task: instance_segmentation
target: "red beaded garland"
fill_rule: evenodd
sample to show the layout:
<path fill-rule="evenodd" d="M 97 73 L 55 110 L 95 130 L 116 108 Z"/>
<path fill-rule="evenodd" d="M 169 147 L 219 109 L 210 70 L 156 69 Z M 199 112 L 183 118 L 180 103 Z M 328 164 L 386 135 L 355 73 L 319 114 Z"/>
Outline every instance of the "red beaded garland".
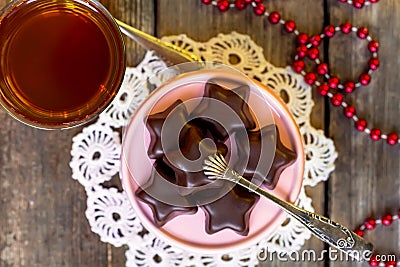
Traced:
<path fill-rule="evenodd" d="M 368 65 L 371 70 L 375 70 L 378 69 L 378 68 L 380 64 L 380 62 L 378 58 L 372 58 L 368 61 Z"/>
<path fill-rule="evenodd" d="M 217 7 L 220 11 L 224 12 L 228 10 L 230 5 L 228 1 L 226 0 L 219 0 L 217 3 Z"/>
<path fill-rule="evenodd" d="M 341 27 L 341 32 L 345 34 L 346 34 L 350 33 L 352 29 L 352 25 L 350 23 L 346 22 L 342 24 L 341 23 L 340 29 Z"/>
<path fill-rule="evenodd" d="M 328 85 L 324 83 L 325 84 L 320 84 L 322 85 L 318 86 L 318 92 L 321 96 L 325 96 L 327 95 L 329 91 L 329 87 Z"/>
<path fill-rule="evenodd" d="M 308 51 L 308 49 L 306 45 L 300 45 L 297 49 L 297 53 L 298 57 L 303 58 L 307 55 Z"/>
<path fill-rule="evenodd" d="M 327 74 L 329 70 L 328 65 L 328 64 L 323 62 L 323 63 L 318 64 L 317 67 L 317 72 L 319 75 L 323 75 Z"/>
<path fill-rule="evenodd" d="M 364 73 L 360 75 L 359 80 L 360 83 L 365 86 L 366 85 L 368 85 L 370 83 L 371 77 L 369 74 L 365 73 Z"/>
<path fill-rule="evenodd" d="M 352 93 L 354 91 L 355 87 L 355 83 L 351 81 L 347 82 L 346 82 L 344 86 L 344 91 L 347 93 Z"/>
<path fill-rule="evenodd" d="M 358 236 L 363 237 L 364 235 L 364 234 L 363 230 L 359 229 L 357 229 L 354 231 Z"/>
<path fill-rule="evenodd" d="M 322 39 L 321 38 L 319 35 L 314 35 L 316 36 L 312 36 L 310 39 L 310 43 L 314 46 L 316 47 L 320 45 Z"/>
<path fill-rule="evenodd" d="M 308 57 L 313 60 L 317 59 L 319 55 L 319 49 L 315 47 L 313 47 L 309 49 L 307 53 Z"/>
<path fill-rule="evenodd" d="M 354 6 L 355 8 L 360 9 L 367 5 L 368 4 L 373 4 L 379 2 L 379 0 L 348 0 L 337 0 L 340 2 L 344 3 L 348 3 Z"/>
<path fill-rule="evenodd" d="M 372 140 L 377 141 L 381 139 L 381 137 L 382 133 L 380 129 L 374 128 L 370 130 L 370 136 Z"/>
<path fill-rule="evenodd" d="M 268 19 L 271 24 L 275 24 L 279 23 L 280 19 L 280 14 L 278 12 L 274 11 L 275 12 L 271 12 L 268 17 Z"/>
<path fill-rule="evenodd" d="M 292 69 L 296 72 L 299 73 L 304 70 L 305 65 L 304 61 L 300 60 L 295 61 L 292 65 Z"/>
<path fill-rule="evenodd" d="M 305 33 L 299 33 L 299 35 L 297 37 L 297 43 L 299 44 L 306 45 L 308 43 L 309 39 L 308 35 Z"/>
<path fill-rule="evenodd" d="M 398 143 L 399 137 L 396 133 L 391 133 L 387 135 L 387 143 L 391 145 L 394 145 Z"/>
<path fill-rule="evenodd" d="M 335 34 L 335 27 L 331 25 L 327 25 L 329 26 L 326 26 L 324 30 L 324 34 L 328 37 L 333 37 Z"/>
<path fill-rule="evenodd" d="M 343 95 L 339 93 L 337 93 L 333 95 L 331 99 L 332 104 L 335 106 L 340 106 L 342 103 L 344 99 Z"/>
<path fill-rule="evenodd" d="M 340 84 L 340 80 L 336 77 L 330 77 L 328 81 L 328 83 L 329 87 L 333 89 L 337 89 L 338 87 L 339 82 Z"/>
<path fill-rule="evenodd" d="M 360 119 L 355 122 L 356 128 L 359 131 L 364 131 L 366 129 L 367 125 L 367 124 L 366 120 L 362 119 Z"/>
<path fill-rule="evenodd" d="M 371 257 L 368 263 L 369 263 L 370 266 L 379 266 L 380 261 L 378 260 L 376 255 L 375 255 L 371 256 Z"/>
<path fill-rule="evenodd" d="M 383 225 L 388 226 L 393 222 L 393 218 L 392 215 L 388 214 L 386 214 L 382 216 L 381 221 Z"/>
<path fill-rule="evenodd" d="M 260 3 L 258 3 L 254 8 L 254 13 L 259 16 L 265 15 L 263 14 L 266 12 L 266 8 L 264 4 Z"/>
<path fill-rule="evenodd" d="M 362 8 L 364 6 L 365 2 L 365 0 L 353 0 L 353 6 L 356 8 Z"/>
<path fill-rule="evenodd" d="M 356 110 L 355 109 L 353 106 L 348 106 L 344 109 L 344 113 L 346 117 L 351 118 L 355 115 Z"/>
<path fill-rule="evenodd" d="M 304 77 L 305 82 L 310 85 L 314 84 L 317 78 L 316 74 L 312 72 L 308 72 L 310 73 L 307 73 Z"/>
<path fill-rule="evenodd" d="M 382 134 L 381 130 L 377 129 L 368 129 L 366 121 L 355 116 L 355 108 L 344 102 L 344 93 L 350 94 L 358 87 L 362 85 L 368 85 L 371 80 L 371 72 L 377 70 L 380 64 L 377 54 L 379 50 L 379 43 L 371 38 L 367 28 L 361 27 L 357 29 L 348 22 L 343 23 L 338 27 L 331 25 L 326 26 L 321 35 L 308 36 L 306 33 L 300 33 L 296 31 L 296 23 L 290 20 L 286 21 L 282 20 L 280 14 L 275 11 L 268 14 L 262 0 L 200 0 L 205 4 L 209 4 L 213 3 L 219 10 L 223 12 L 234 6 L 237 10 L 242 10 L 246 8 L 248 4 L 252 4 L 254 13 L 260 16 L 267 14 L 268 21 L 272 24 L 277 24 L 281 22 L 285 31 L 289 33 L 295 33 L 297 36 L 296 40 L 298 44 L 295 62 L 291 65 L 294 71 L 303 75 L 306 83 L 310 85 L 316 84 L 318 87 L 318 93 L 323 96 L 329 96 L 333 105 L 338 106 L 342 105 L 345 109 L 344 116 L 354 119 L 357 130 L 368 132 L 373 140 L 386 139 L 386 142 L 391 145 L 399 144 L 399 137 L 396 133 L 391 133 L 387 135 Z M 333 37 L 337 31 L 341 31 L 344 35 L 354 31 L 359 38 L 368 40 L 368 50 L 372 55 L 368 62 L 368 71 L 360 75 L 357 83 L 349 81 L 344 84 L 340 84 L 340 80 L 336 77 L 331 77 L 329 73 L 329 66 L 318 59 L 319 53 L 318 47 L 321 43 L 323 37 Z M 352 4 L 355 8 L 361 8 L 366 5 L 380 2 L 377 0 L 339 0 L 340 2 Z M 305 64 L 300 58 L 304 58 L 306 56 L 317 63 L 316 72 L 304 72 Z M 322 84 L 317 81 L 317 75 L 325 76 L 328 81 Z M 332 88 L 333 93 L 329 93 Z"/>
<path fill-rule="evenodd" d="M 357 35 L 360 39 L 364 39 L 368 36 L 369 32 L 367 28 L 366 27 L 362 27 L 357 30 Z"/>
<path fill-rule="evenodd" d="M 386 261 L 385 263 L 385 267 L 396 267 L 397 264 L 396 261 Z"/>
<path fill-rule="evenodd" d="M 247 6 L 247 2 L 244 0 L 235 0 L 234 4 L 237 9 L 240 10 L 244 10 L 246 7 Z"/>
<path fill-rule="evenodd" d="M 288 20 L 290 21 L 286 21 L 284 25 L 285 30 L 289 33 L 291 33 L 295 31 L 296 27 L 296 25 L 294 21 Z"/>
<path fill-rule="evenodd" d="M 376 220 L 372 218 L 368 218 L 364 223 L 364 225 L 367 230 L 373 230 L 376 226 Z"/>
<path fill-rule="evenodd" d="M 368 43 L 368 48 L 371 53 L 374 53 L 378 52 L 379 47 L 379 43 L 377 41 L 373 40 Z"/>

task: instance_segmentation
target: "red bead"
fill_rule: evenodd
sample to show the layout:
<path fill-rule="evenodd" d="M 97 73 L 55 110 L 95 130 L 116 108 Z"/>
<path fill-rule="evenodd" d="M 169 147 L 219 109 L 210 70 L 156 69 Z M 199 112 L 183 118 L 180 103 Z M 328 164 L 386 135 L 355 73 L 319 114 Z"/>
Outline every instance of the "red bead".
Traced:
<path fill-rule="evenodd" d="M 211 4 L 213 0 L 203 0 L 201 1 L 205 4 Z"/>
<path fill-rule="evenodd" d="M 318 58 L 319 54 L 319 49 L 315 47 L 313 47 L 309 49 L 307 54 L 310 59 L 314 60 Z"/>
<path fill-rule="evenodd" d="M 379 0 L 370 0 L 370 3 L 375 3 L 379 2 Z"/>
<path fill-rule="evenodd" d="M 378 69 L 378 68 L 380 64 L 380 62 L 378 58 L 371 58 L 368 63 L 368 65 L 371 70 L 375 70 Z"/>
<path fill-rule="evenodd" d="M 286 21 L 284 27 L 287 32 L 290 33 L 294 32 L 296 28 L 296 25 L 294 21 Z"/>
<path fill-rule="evenodd" d="M 254 3 L 262 3 L 263 0 L 253 0 Z"/>
<path fill-rule="evenodd" d="M 318 86 L 318 93 L 322 96 L 326 96 L 328 94 L 329 90 L 330 89 L 328 85 L 324 83 L 325 84 L 320 84 L 322 85 Z"/>
<path fill-rule="evenodd" d="M 396 267 L 397 265 L 396 261 L 386 261 L 385 263 L 385 267 Z"/>
<path fill-rule="evenodd" d="M 380 140 L 382 133 L 380 129 L 374 128 L 372 130 L 371 128 L 370 135 L 371 139 L 375 141 L 376 141 Z"/>
<path fill-rule="evenodd" d="M 383 225 L 388 226 L 393 222 L 393 218 L 392 215 L 388 214 L 386 214 L 382 216 L 381 221 Z"/>
<path fill-rule="evenodd" d="M 375 255 L 371 256 L 371 257 L 369 261 L 369 265 L 371 266 L 375 266 L 373 267 L 378 266 L 379 266 L 380 261 L 377 259 L 376 255 Z"/>
<path fill-rule="evenodd" d="M 248 4 L 252 3 L 253 0 L 243 0 Z"/>
<path fill-rule="evenodd" d="M 348 81 L 350 82 L 346 82 L 344 85 L 344 91 L 347 93 L 352 93 L 354 91 L 355 87 L 355 86 L 354 82 Z"/>
<path fill-rule="evenodd" d="M 307 45 L 300 45 L 297 49 L 297 54 L 300 58 L 304 58 L 307 55 L 308 49 L 306 46 Z"/>
<path fill-rule="evenodd" d="M 364 232 L 360 229 L 357 229 L 354 231 L 358 236 L 363 237 L 364 236 Z"/>
<path fill-rule="evenodd" d="M 365 0 L 353 0 L 353 6 L 357 8 L 362 8 L 364 6 L 365 2 Z"/>
<path fill-rule="evenodd" d="M 347 106 L 344 110 L 344 115 L 349 118 L 352 118 L 355 114 L 356 111 L 354 107 L 352 106 Z"/>
<path fill-rule="evenodd" d="M 297 43 L 300 44 L 306 45 L 308 42 L 309 38 L 307 34 L 305 33 L 300 33 L 297 37 Z"/>
<path fill-rule="evenodd" d="M 359 119 L 355 122 L 356 128 L 358 131 L 364 131 L 366 129 L 367 125 L 367 124 L 366 120 L 362 119 Z"/>
<path fill-rule="evenodd" d="M 314 35 L 316 36 L 313 36 L 310 38 L 310 42 L 312 45 L 316 47 L 320 45 L 321 41 L 321 37 L 318 35 Z"/>
<path fill-rule="evenodd" d="M 341 24 L 340 28 L 341 28 L 342 33 L 347 34 L 351 32 L 352 30 L 352 25 L 348 22 L 344 22 L 346 23 Z"/>
<path fill-rule="evenodd" d="M 321 64 L 317 65 L 317 73 L 321 75 L 324 75 L 328 73 L 329 69 L 328 64 L 323 62 L 324 63 L 319 63 Z"/>
<path fill-rule="evenodd" d="M 394 133 L 391 133 L 387 135 L 387 142 L 388 144 L 393 145 L 397 144 L 399 139 L 398 135 Z"/>
<path fill-rule="evenodd" d="M 339 93 L 337 93 L 333 95 L 331 101 L 334 106 L 340 106 L 342 103 L 344 99 L 343 95 Z"/>
<path fill-rule="evenodd" d="M 235 0 L 234 4 L 237 9 L 240 10 L 244 10 L 246 8 L 247 4 L 245 0 Z"/>
<path fill-rule="evenodd" d="M 373 40 L 368 43 L 368 48 L 371 53 L 375 53 L 378 52 L 379 48 L 379 43 L 377 41 Z"/>
<path fill-rule="evenodd" d="M 363 27 L 359 28 L 357 31 L 357 35 L 360 39 L 364 39 L 368 36 L 369 32 L 367 28 Z"/>
<path fill-rule="evenodd" d="M 316 74 L 311 72 L 309 73 L 308 73 L 304 76 L 304 80 L 307 84 L 312 85 L 313 85 L 317 78 Z"/>
<path fill-rule="evenodd" d="M 304 61 L 300 60 L 298 60 L 294 62 L 293 61 L 292 68 L 295 72 L 299 73 L 304 70 L 305 65 Z"/>
<path fill-rule="evenodd" d="M 254 13 L 259 16 L 261 16 L 265 14 L 266 8 L 264 4 L 260 3 L 258 3 L 254 8 Z"/>
<path fill-rule="evenodd" d="M 328 83 L 329 87 L 333 89 L 337 89 L 338 87 L 339 82 L 340 84 L 340 80 L 336 77 L 331 77 L 330 79 L 329 77 Z"/>
<path fill-rule="evenodd" d="M 368 230 L 372 230 L 376 227 L 376 223 L 375 219 L 371 218 L 370 218 L 366 219 L 366 220 L 364 224 L 366 229 Z"/>
<path fill-rule="evenodd" d="M 339 0 L 339 2 L 346 3 L 348 1 L 346 0 Z"/>
<path fill-rule="evenodd" d="M 225 0 L 219 0 L 217 3 L 217 8 L 222 12 L 224 12 L 228 10 L 229 8 L 229 1 Z"/>
<path fill-rule="evenodd" d="M 368 85 L 370 83 L 371 77 L 369 74 L 365 73 L 364 73 L 360 75 L 359 80 L 360 83 L 365 86 L 366 85 Z"/>
<path fill-rule="evenodd" d="M 331 25 L 327 25 L 329 26 L 326 26 L 324 30 L 324 34 L 328 37 L 333 37 L 335 34 L 335 27 Z"/>
<path fill-rule="evenodd" d="M 273 13 L 272 11 L 268 17 L 269 22 L 273 24 L 275 24 L 279 23 L 281 17 L 279 13 L 275 11 Z"/>

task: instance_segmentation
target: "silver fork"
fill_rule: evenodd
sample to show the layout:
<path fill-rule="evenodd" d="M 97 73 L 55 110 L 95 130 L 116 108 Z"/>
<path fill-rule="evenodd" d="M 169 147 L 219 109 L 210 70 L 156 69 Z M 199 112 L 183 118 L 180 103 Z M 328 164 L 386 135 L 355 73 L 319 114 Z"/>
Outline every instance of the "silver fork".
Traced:
<path fill-rule="evenodd" d="M 243 177 L 228 166 L 224 157 L 218 153 L 214 155 L 210 155 L 204 162 L 203 169 L 205 174 L 211 179 L 221 179 L 236 183 L 261 196 L 269 199 L 312 232 L 318 238 L 341 251 L 358 260 L 368 260 L 372 253 L 373 249 L 373 245 L 344 226 L 327 218 L 300 208 L 271 194 Z"/>
<path fill-rule="evenodd" d="M 157 38 L 141 31 L 119 20 L 115 19 L 121 30 L 121 32 L 138 43 L 140 45 L 146 49 L 155 51 L 159 56 L 170 64 L 174 65 L 177 64 L 196 61 L 201 62 L 201 59 L 197 56 L 190 52 L 177 46 Z"/>

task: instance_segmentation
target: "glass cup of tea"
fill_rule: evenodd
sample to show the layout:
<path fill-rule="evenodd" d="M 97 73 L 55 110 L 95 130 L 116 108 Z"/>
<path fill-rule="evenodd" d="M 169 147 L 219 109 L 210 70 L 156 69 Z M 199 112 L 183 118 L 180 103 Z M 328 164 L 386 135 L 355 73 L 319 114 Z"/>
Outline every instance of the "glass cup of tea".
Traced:
<path fill-rule="evenodd" d="M 123 79 L 125 71 L 125 44 L 118 26 L 109 12 L 97 0 L 60 0 L 56 1 L 40 0 L 13 0 L 0 13 L 0 103 L 7 112 L 18 120 L 30 126 L 45 129 L 62 129 L 80 125 L 91 120 L 107 107 L 117 93 Z"/>

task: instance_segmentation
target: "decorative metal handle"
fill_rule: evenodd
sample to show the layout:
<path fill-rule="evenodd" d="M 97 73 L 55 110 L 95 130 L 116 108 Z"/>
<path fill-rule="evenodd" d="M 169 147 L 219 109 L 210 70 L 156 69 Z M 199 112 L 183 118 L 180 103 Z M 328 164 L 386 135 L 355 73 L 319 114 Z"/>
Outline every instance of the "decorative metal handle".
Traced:
<path fill-rule="evenodd" d="M 174 65 L 177 64 L 196 61 L 201 62 L 201 59 L 195 55 L 177 46 L 159 39 L 155 37 L 145 33 L 119 20 L 115 19 L 121 30 L 127 36 L 135 41 L 140 45 L 146 49 L 155 51 L 157 54 L 165 60 Z"/>
<path fill-rule="evenodd" d="M 249 181 L 227 166 L 225 159 L 220 155 L 218 154 L 214 156 L 212 155 L 205 160 L 204 168 L 203 166 L 204 172 L 210 179 L 222 179 L 237 183 L 253 192 L 269 199 L 285 211 L 311 231 L 318 238 L 341 251 L 358 260 L 368 260 L 373 251 L 373 245 L 344 226 L 330 219 L 300 208 L 270 193 Z"/>

